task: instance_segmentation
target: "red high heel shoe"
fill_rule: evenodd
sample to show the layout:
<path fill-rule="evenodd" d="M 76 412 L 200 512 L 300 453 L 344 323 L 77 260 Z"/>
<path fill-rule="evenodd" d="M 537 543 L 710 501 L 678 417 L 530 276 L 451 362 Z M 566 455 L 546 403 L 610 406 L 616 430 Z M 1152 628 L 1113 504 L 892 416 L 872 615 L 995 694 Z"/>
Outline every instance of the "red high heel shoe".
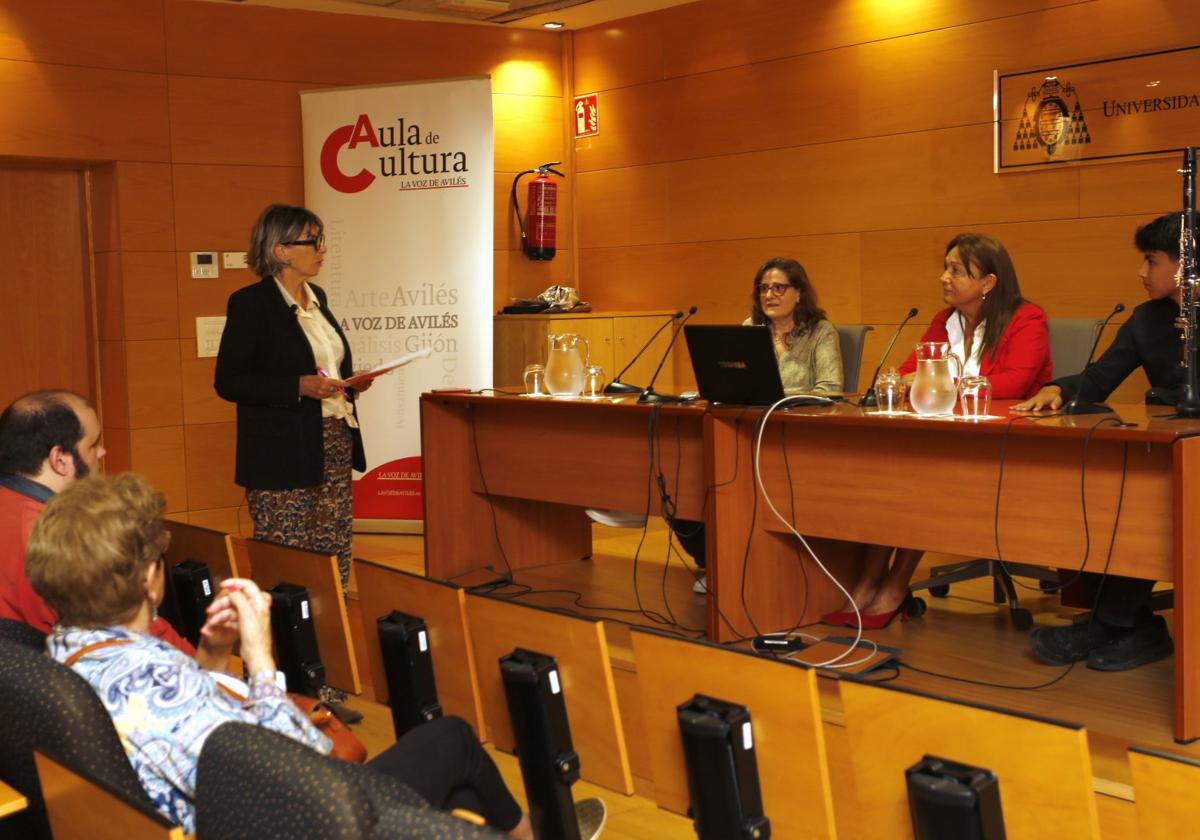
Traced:
<path fill-rule="evenodd" d="M 908 621 L 909 614 L 913 614 L 916 606 L 916 599 L 909 591 L 900 604 L 892 611 L 883 613 L 862 615 L 862 630 L 877 630 L 886 628 L 895 618 L 899 614 L 902 622 Z"/>

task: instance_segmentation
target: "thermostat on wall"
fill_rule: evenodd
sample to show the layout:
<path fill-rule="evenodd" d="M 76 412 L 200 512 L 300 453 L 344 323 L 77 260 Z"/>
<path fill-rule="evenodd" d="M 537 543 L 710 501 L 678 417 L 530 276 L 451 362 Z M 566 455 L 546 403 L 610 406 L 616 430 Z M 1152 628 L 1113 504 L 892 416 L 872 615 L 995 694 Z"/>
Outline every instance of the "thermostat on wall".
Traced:
<path fill-rule="evenodd" d="M 191 252 L 190 257 L 192 279 L 208 279 L 218 277 L 217 252 Z"/>

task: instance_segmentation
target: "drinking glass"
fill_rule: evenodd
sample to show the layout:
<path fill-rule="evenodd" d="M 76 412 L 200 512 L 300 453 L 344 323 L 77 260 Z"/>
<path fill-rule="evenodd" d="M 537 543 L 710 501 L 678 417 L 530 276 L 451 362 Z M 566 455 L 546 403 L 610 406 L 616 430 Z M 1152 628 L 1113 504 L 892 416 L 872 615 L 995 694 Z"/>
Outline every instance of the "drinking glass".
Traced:
<path fill-rule="evenodd" d="M 977 420 L 985 418 L 989 415 L 991 392 L 992 388 L 989 380 L 983 376 L 964 376 L 959 383 L 959 397 L 962 415 L 964 419 Z"/>
<path fill-rule="evenodd" d="M 545 370 L 544 366 L 540 364 L 532 364 L 525 367 L 523 376 L 526 394 L 530 396 L 543 396 L 548 393 L 546 389 Z"/>
<path fill-rule="evenodd" d="M 880 374 L 876 382 L 875 389 L 878 409 L 887 412 L 897 412 L 903 410 L 903 386 L 902 377 L 893 366 L 887 371 Z"/>
<path fill-rule="evenodd" d="M 585 369 L 583 388 L 582 393 L 583 397 L 590 399 L 600 399 L 603 395 L 603 389 L 605 384 L 604 377 L 604 372 L 601 366 L 597 365 L 589 365 Z"/>

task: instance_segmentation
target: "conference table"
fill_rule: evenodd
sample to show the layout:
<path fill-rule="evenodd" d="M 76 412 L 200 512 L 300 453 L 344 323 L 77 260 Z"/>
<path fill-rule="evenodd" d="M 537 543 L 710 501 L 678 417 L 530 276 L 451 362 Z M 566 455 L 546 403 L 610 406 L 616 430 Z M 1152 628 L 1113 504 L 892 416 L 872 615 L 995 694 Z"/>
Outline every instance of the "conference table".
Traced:
<path fill-rule="evenodd" d="M 718 642 L 788 628 L 841 605 L 843 596 L 792 532 L 802 533 L 817 559 L 845 584 L 858 572 L 863 544 L 882 544 L 1072 570 L 1085 569 L 1173 582 L 1177 740 L 1200 738 L 1200 587 L 1188 579 L 1200 573 L 1200 420 L 1172 419 L 1170 408 L 1115 404 L 1111 414 L 1045 417 L 1009 415 L 1006 402 L 992 403 L 993 418 L 979 421 L 886 414 L 845 403 L 775 411 L 763 427 L 763 409 L 699 404 L 648 406 L 631 399 L 597 401 L 497 395 L 429 393 L 421 396 L 426 575 L 444 580 L 590 557 L 591 525 L 585 506 L 661 515 L 665 503 L 680 518 L 706 521 L 709 590 L 707 635 Z"/>

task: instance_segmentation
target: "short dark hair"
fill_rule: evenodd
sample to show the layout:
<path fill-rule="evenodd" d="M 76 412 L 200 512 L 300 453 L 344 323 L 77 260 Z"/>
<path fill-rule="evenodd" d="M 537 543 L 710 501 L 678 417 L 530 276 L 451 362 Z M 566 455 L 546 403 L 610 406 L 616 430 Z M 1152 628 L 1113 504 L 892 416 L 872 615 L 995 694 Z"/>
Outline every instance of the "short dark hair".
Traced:
<path fill-rule="evenodd" d="M 752 324 L 766 324 L 768 319 L 762 307 L 758 287 L 766 273 L 772 270 L 778 270 L 786 276 L 790 284 L 797 290 L 798 296 L 796 307 L 793 311 L 794 328 L 813 328 L 821 321 L 826 319 L 826 312 L 819 306 L 816 292 L 803 266 L 795 259 L 778 257 L 770 259 L 763 263 L 755 274 L 752 287 Z"/>
<path fill-rule="evenodd" d="M 316 214 L 304 207 L 280 204 L 273 204 L 263 210 L 252 229 L 248 255 L 248 265 L 259 278 L 275 277 L 283 265 L 275 256 L 274 249 L 277 245 L 295 240 L 302 235 L 306 227 L 314 227 L 318 235 L 323 234 L 323 222 Z"/>
<path fill-rule="evenodd" d="M 1182 219 L 1182 213 L 1169 213 L 1159 217 L 1137 229 L 1134 236 L 1134 244 L 1138 251 L 1145 253 L 1156 250 L 1164 252 L 1174 261 L 1180 261 L 1179 243 Z"/>
<path fill-rule="evenodd" d="M 54 447 L 77 454 L 77 447 L 85 433 L 73 402 L 84 406 L 88 404 L 85 398 L 68 390 L 43 390 L 24 395 L 8 406 L 0 415 L 0 472 L 29 476 L 36 475 Z"/>

